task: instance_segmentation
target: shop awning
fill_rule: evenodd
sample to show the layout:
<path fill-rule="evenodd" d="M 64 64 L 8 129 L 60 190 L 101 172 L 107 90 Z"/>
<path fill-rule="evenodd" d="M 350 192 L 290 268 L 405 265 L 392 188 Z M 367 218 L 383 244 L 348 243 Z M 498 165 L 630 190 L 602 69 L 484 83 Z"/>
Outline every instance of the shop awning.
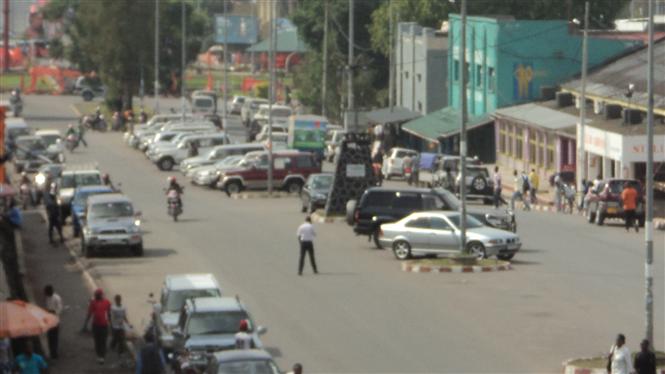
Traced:
<path fill-rule="evenodd" d="M 275 52 L 280 53 L 288 53 L 292 52 L 299 53 L 303 53 L 308 50 L 305 43 L 298 35 L 297 30 L 293 29 L 277 32 L 276 39 L 276 45 Z M 270 39 L 264 39 L 264 40 L 252 46 L 245 51 L 247 52 L 270 52 Z"/>
<path fill-rule="evenodd" d="M 429 141 L 438 143 L 440 138 L 446 138 L 460 133 L 460 125 L 461 121 L 460 116 L 459 109 L 451 107 L 447 107 L 431 113 L 426 116 L 407 122 L 402 126 L 402 130 Z M 469 130 L 474 128 L 491 122 L 493 120 L 487 115 L 481 116 L 469 116 L 467 122 L 467 129 Z"/>
<path fill-rule="evenodd" d="M 401 123 L 412 120 L 421 116 L 420 112 L 415 112 L 403 107 L 395 107 L 391 108 L 383 108 L 367 112 L 367 116 L 368 120 L 372 123 L 380 124 L 393 123 Z"/>

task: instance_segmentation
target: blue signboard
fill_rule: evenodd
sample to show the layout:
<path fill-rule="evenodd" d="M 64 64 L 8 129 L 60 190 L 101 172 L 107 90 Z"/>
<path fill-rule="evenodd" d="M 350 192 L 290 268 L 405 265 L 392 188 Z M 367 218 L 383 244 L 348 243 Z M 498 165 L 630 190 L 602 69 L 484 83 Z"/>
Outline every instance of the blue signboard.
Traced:
<path fill-rule="evenodd" d="M 257 17 L 251 16 L 238 16 L 232 15 L 228 16 L 220 15 L 216 15 L 215 20 L 215 41 L 218 43 L 225 43 L 225 30 L 228 30 L 228 38 L 227 42 L 231 44 L 255 44 L 258 40 L 258 32 L 259 30 Z"/>

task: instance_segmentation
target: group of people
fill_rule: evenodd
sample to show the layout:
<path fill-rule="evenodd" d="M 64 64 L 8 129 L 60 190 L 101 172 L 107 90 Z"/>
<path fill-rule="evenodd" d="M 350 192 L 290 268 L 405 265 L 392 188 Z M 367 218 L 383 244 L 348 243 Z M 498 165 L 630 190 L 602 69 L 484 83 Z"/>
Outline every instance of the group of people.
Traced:
<path fill-rule="evenodd" d="M 607 357 L 607 370 L 608 374 L 655 374 L 657 369 L 657 363 L 656 356 L 650 346 L 650 342 L 646 339 L 642 340 L 640 344 L 640 351 L 633 357 L 630 351 L 626 345 L 626 337 L 622 334 L 618 334 L 614 344 L 613 344 Z"/>
<path fill-rule="evenodd" d="M 510 209 L 514 211 L 516 201 L 521 201 L 523 205 L 523 209 L 527 211 L 531 209 L 531 204 L 536 204 L 538 201 L 537 194 L 540 184 L 539 177 L 535 169 L 532 169 L 528 175 L 524 170 L 520 173 L 516 170 L 513 171 L 514 190 L 510 202 Z M 503 198 L 502 193 L 503 188 L 502 177 L 498 166 L 495 166 L 493 176 L 493 197 L 494 205 L 497 209 L 502 205 L 508 204 L 508 202 Z"/>

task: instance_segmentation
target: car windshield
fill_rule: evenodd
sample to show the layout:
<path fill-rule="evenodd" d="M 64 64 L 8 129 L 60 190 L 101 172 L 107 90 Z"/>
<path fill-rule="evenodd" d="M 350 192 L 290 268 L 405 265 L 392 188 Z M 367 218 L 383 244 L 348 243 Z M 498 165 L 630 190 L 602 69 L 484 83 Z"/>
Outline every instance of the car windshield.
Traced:
<path fill-rule="evenodd" d="M 88 217 L 91 219 L 120 218 L 133 216 L 133 208 L 131 203 L 127 202 L 111 202 L 107 203 L 101 203 L 95 204 L 90 207 L 90 211 Z"/>
<path fill-rule="evenodd" d="M 46 146 L 50 146 L 57 143 L 60 138 L 60 136 L 56 134 L 52 134 L 54 135 L 43 135 L 41 136 L 42 140 L 46 145 Z"/>
<path fill-rule="evenodd" d="M 171 141 L 174 137 L 175 139 L 176 134 L 159 134 L 155 136 L 157 137 L 156 141 L 161 142 L 166 142 Z"/>
<path fill-rule="evenodd" d="M 216 164 L 216 167 L 224 167 L 238 165 L 243 161 L 243 157 L 241 156 L 227 156 L 227 157 L 220 161 Z"/>
<path fill-rule="evenodd" d="M 112 192 L 109 188 L 109 190 L 84 191 L 78 191 L 75 196 L 74 199 L 73 204 L 76 205 L 85 205 L 87 200 L 90 196 L 100 194 L 106 193 L 110 193 Z"/>
<path fill-rule="evenodd" d="M 15 142 L 19 148 L 23 148 L 27 150 L 37 151 L 46 149 L 45 145 L 41 139 L 34 139 L 30 138 L 32 139 L 19 139 Z"/>
<path fill-rule="evenodd" d="M 103 184 L 100 176 L 97 172 L 93 174 L 76 174 L 74 175 L 75 183 L 76 186 L 80 186 L 99 185 Z"/>
<path fill-rule="evenodd" d="M 277 109 L 273 109 L 272 112 L 273 116 L 280 117 L 288 117 L 291 115 L 291 111 L 290 109 L 282 108 L 275 108 Z"/>
<path fill-rule="evenodd" d="M 317 190 L 327 190 L 331 188 L 333 177 L 332 175 L 327 175 L 323 176 L 317 176 L 312 178 L 310 185 L 312 189 Z"/>
<path fill-rule="evenodd" d="M 453 193 L 445 189 L 438 187 L 440 188 L 435 188 L 434 190 L 444 201 L 449 208 L 449 210 L 453 210 L 454 211 L 458 210 L 461 202 L 460 201 Z"/>
<path fill-rule="evenodd" d="M 61 179 L 60 186 L 60 188 L 71 188 L 75 187 L 75 179 L 73 174 L 69 174 L 67 175 L 63 175 Z"/>
<path fill-rule="evenodd" d="M 473 216 L 467 215 L 466 218 L 466 228 L 470 228 L 468 229 L 483 227 L 484 225 L 479 221 L 475 218 Z M 455 227 L 459 228 L 460 224 L 460 217 L 462 217 L 458 214 L 454 214 L 456 215 L 449 215 L 448 218 L 453 224 Z"/>
<path fill-rule="evenodd" d="M 223 362 L 218 365 L 217 374 L 277 374 L 278 370 L 273 362 L 265 360 L 248 360 L 246 361 L 241 361 Z"/>
<path fill-rule="evenodd" d="M 189 322 L 188 329 L 188 334 L 191 335 L 218 334 L 233 334 L 237 333 L 241 320 L 248 319 L 247 314 L 243 311 L 235 311 L 233 312 L 220 312 L 198 313 L 193 315 Z"/>
<path fill-rule="evenodd" d="M 408 156 L 413 157 L 416 155 L 414 152 L 410 151 L 406 151 L 400 150 L 401 151 L 397 151 L 395 155 L 396 158 L 405 158 L 408 154 Z"/>
<path fill-rule="evenodd" d="M 202 297 L 217 297 L 222 295 L 219 289 L 214 288 L 212 289 L 198 289 L 184 290 L 172 291 L 168 293 L 167 300 L 165 301 L 164 310 L 171 312 L 179 312 L 187 299 Z"/>
<path fill-rule="evenodd" d="M 209 108 L 213 107 L 213 101 L 208 98 L 202 98 L 200 99 L 196 99 L 194 103 L 195 106 L 201 108 Z"/>

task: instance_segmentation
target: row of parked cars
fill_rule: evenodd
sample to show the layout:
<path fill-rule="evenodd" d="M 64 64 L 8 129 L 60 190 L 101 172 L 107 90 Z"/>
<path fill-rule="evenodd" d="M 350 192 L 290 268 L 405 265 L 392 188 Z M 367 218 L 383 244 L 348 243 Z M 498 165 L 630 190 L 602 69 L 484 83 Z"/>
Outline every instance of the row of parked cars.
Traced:
<path fill-rule="evenodd" d="M 5 150 L 11 154 L 11 157 L 16 173 L 29 172 L 33 173 L 43 165 L 51 163 L 63 163 L 66 157 L 64 151 L 65 147 L 63 138 L 59 131 L 54 129 L 43 129 L 32 131 L 28 126 L 24 119 L 20 117 L 11 117 L 6 119 L 5 132 Z"/>

